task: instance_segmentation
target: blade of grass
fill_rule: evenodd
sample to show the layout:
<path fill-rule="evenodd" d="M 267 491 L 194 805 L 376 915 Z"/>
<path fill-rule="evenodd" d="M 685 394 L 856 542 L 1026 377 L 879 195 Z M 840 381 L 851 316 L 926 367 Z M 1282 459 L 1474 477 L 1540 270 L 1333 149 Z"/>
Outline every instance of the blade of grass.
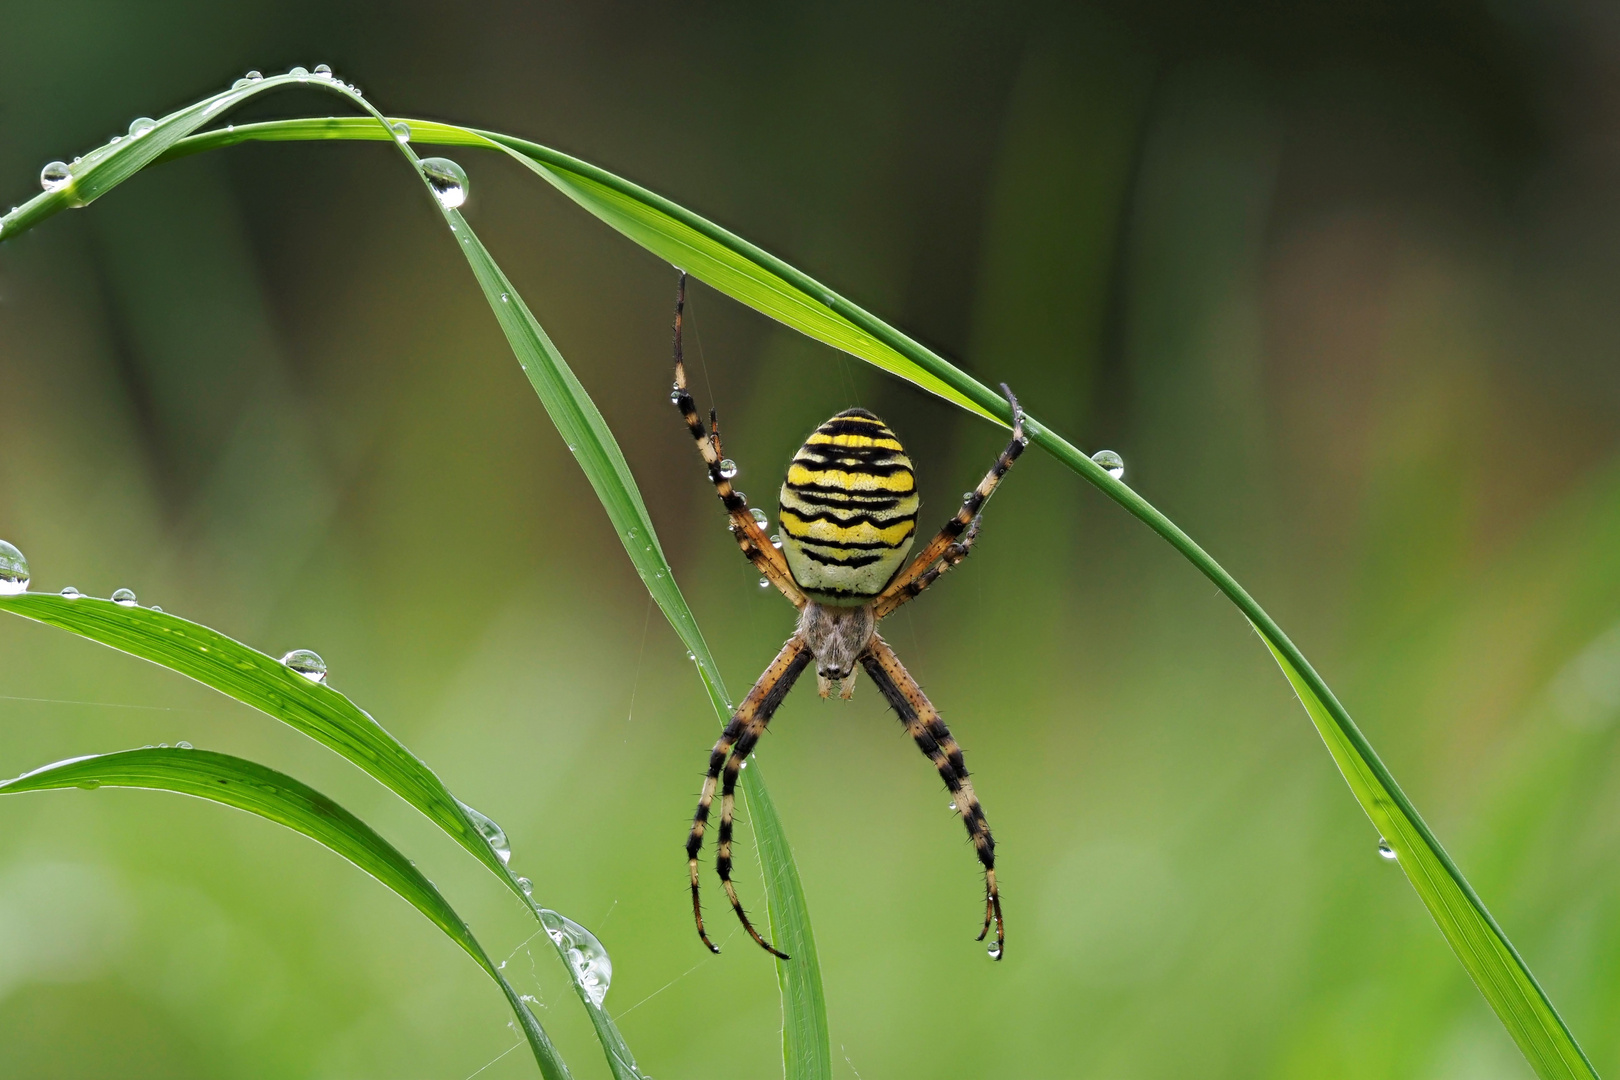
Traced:
<path fill-rule="evenodd" d="M 1238 607 L 1278 661 L 1362 808 L 1399 855 L 1402 868 L 1459 959 L 1539 1076 L 1551 1080 L 1596 1077 L 1595 1071 L 1526 964 L 1323 679 L 1259 604 L 1208 554 L 1167 517 L 1057 434 L 1032 418 L 1025 423 L 1032 440 L 1167 540 Z M 789 265 L 717 225 L 633 183 L 573 157 L 527 141 L 495 133 L 408 121 L 420 140 L 499 148 L 517 157 L 584 208 L 632 240 L 769 316 L 983 415 L 1008 423 L 1011 417 L 999 395 L 924 346 Z M 321 119 L 267 124 L 264 137 L 371 137 Z M 207 134 L 175 149 L 177 154 L 205 148 L 218 136 Z M 255 131 L 238 130 L 233 139 L 260 137 Z"/>
<path fill-rule="evenodd" d="M 569 1080 L 569 1072 L 529 1008 L 509 984 L 456 911 L 410 860 L 357 817 L 325 796 L 289 776 L 245 759 L 199 749 L 149 748 L 77 758 L 52 764 L 0 783 L 0 795 L 68 788 L 123 787 L 170 791 L 234 807 L 282 825 L 311 838 L 368 873 L 419 910 L 477 962 L 500 987 L 519 1023 L 546 1080 Z"/>

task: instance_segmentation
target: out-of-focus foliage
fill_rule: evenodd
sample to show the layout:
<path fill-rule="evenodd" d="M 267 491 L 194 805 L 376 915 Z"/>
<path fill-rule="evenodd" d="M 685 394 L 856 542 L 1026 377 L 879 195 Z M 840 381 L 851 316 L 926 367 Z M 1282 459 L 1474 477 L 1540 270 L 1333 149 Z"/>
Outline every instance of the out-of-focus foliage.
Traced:
<path fill-rule="evenodd" d="M 138 113 L 157 114 L 253 68 L 329 62 L 387 111 L 438 113 L 575 150 L 736 228 L 1025 399 L 1057 428 L 1124 453 L 1128 477 L 1246 582 L 1332 682 L 1559 1003 L 1601 1073 L 1620 1069 L 1620 872 L 1614 727 L 1620 694 L 1620 473 L 1613 459 L 1620 390 L 1610 68 L 1620 40 L 1595 7 L 1418 5 L 1372 13 L 1172 3 L 1098 6 L 1078 15 L 998 7 L 816 9 L 812 15 L 491 7 L 465 12 L 244 3 L 170 36 L 185 8 L 39 6 L 9 18 L 0 171 L 21 201 L 43 161 L 78 154 Z M 515 866 L 559 867 L 546 899 L 598 929 L 616 962 L 610 1007 L 655 1075 L 766 1074 L 779 1038 L 771 966 L 739 946 L 707 959 L 690 935 L 679 843 L 713 724 L 690 673 L 419 192 L 383 146 L 249 146 L 169 165 L 0 251 L 0 533 L 29 553 L 38 587 L 117 588 L 270 647 L 318 647 L 346 689 L 512 836 Z M 1012 948 L 996 967 L 974 946 L 976 879 L 935 779 L 867 689 L 849 706 L 790 698 L 763 752 L 815 914 L 836 1054 L 866 1078 L 938 1068 L 942 1040 L 963 1076 L 1526 1076 L 1528 1072 L 1357 811 L 1247 626 L 1169 549 L 1034 454 L 996 500 L 974 559 L 886 629 L 963 739 L 1001 845 Z M 20 1075 L 467 1075 L 513 1044 L 477 973 L 414 915 L 310 845 L 180 802 L 137 796 L 15 802 L 0 833 L 0 1038 Z M 665 396 L 670 273 L 500 162 L 476 160 L 469 213 L 620 435 L 684 586 L 733 683 L 761 668 L 790 622 L 739 563 Z M 506 899 L 441 836 L 330 755 L 166 674 L 13 620 L 0 624 L 0 773 L 88 750 L 181 739 L 269 762 L 328 792 L 415 856 L 492 950 L 506 936 L 569 1060 L 602 1071 L 563 978 Z M 764 502 L 803 432 L 850 403 L 874 408 L 906 439 L 939 518 L 995 452 L 996 434 L 953 409 L 699 292 L 694 377 L 720 410 L 744 488 Z M 483 1077 L 533 1068 L 512 1054 Z"/>

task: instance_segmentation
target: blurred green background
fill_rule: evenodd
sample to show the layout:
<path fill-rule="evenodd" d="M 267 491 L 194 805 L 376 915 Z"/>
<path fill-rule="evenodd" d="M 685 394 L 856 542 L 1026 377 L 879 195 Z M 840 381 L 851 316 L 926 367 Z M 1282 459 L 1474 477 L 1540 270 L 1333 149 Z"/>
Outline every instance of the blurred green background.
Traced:
<path fill-rule="evenodd" d="M 1080 446 L 1121 451 L 1128 480 L 1228 565 L 1323 671 L 1526 957 L 1601 1072 L 1620 1072 L 1620 303 L 1620 22 L 1604 5 L 1561 0 L 1225 5 L 1201 0 L 1035 5 L 358 4 L 248 0 L 234 4 L 7 4 L 0 83 L 0 183 L 22 202 L 41 167 L 259 69 L 330 63 L 387 112 L 475 124 L 538 139 L 641 181 L 767 247 L 1023 399 Z M 0 533 L 30 556 L 36 589 L 120 587 L 270 651 L 316 648 L 346 691 L 506 829 L 538 897 L 600 933 L 616 969 L 608 1002 L 645 1067 L 661 1079 L 780 1074 L 775 974 L 704 883 L 726 953 L 710 958 L 692 935 L 681 846 L 715 723 L 697 681 L 511 356 L 420 185 L 384 146 L 249 145 L 164 166 L 0 249 Z M 1530 1075 L 1353 801 L 1279 672 L 1239 615 L 1173 551 L 1054 463 L 1031 453 L 995 501 L 974 559 L 885 630 L 962 739 L 999 843 L 1010 947 L 998 966 L 977 946 L 978 870 L 937 778 L 865 682 L 849 704 L 790 697 L 761 752 L 812 904 L 840 1077 L 1526 1077 Z M 13 1077 L 469 1077 L 518 1041 L 488 980 L 420 915 L 335 856 L 266 822 L 165 794 L 73 791 L 0 802 L 0 1071 Z M 739 695 L 790 631 L 791 613 L 738 557 L 666 392 L 672 273 L 503 160 L 464 151 L 474 223 L 590 389 L 625 448 L 686 592 Z M 338 798 L 413 855 L 509 966 L 581 1078 L 607 1072 L 558 964 L 512 897 L 399 800 L 292 731 L 161 670 L 16 618 L 0 619 L 0 774 L 78 754 L 181 739 L 272 763 Z M 699 402 L 718 407 L 744 491 L 772 509 L 783 463 L 810 427 L 855 403 L 887 418 L 918 462 L 928 523 L 944 519 L 1001 445 L 999 431 L 696 287 L 689 344 Z M 330 98 L 272 98 L 260 116 L 329 112 Z M 536 1075 L 522 1049 L 476 1073 L 487 1080 Z M 762 896 L 751 849 L 738 869 L 745 903 Z"/>

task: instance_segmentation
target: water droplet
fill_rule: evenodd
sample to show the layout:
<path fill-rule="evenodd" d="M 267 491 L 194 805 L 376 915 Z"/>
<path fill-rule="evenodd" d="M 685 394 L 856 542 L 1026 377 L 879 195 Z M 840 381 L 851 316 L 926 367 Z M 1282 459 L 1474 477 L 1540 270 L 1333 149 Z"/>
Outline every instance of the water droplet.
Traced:
<path fill-rule="evenodd" d="M 782 548 L 783 544 L 782 537 L 778 534 L 773 534 L 768 538 L 773 547 L 779 550 Z"/>
<path fill-rule="evenodd" d="M 249 70 L 244 77 L 249 83 L 256 83 L 261 81 L 265 78 L 259 70 Z"/>
<path fill-rule="evenodd" d="M 1398 854 L 1385 838 L 1380 837 L 1377 848 L 1378 854 L 1383 858 L 1387 860 L 1394 860 L 1398 858 Z"/>
<path fill-rule="evenodd" d="M 111 598 L 112 601 L 122 606 L 131 607 L 137 605 L 137 598 L 135 593 L 131 590 L 127 588 L 119 588 L 112 593 Z"/>
<path fill-rule="evenodd" d="M 231 85 L 231 90 L 239 90 L 251 85 L 251 80 L 244 77 L 236 79 Z"/>
<path fill-rule="evenodd" d="M 78 589 L 72 586 L 67 586 L 62 589 L 60 595 L 65 598 L 71 600 L 80 598 L 82 595 Z"/>
<path fill-rule="evenodd" d="M 972 499 L 976 493 L 975 489 L 963 492 L 962 499 L 964 503 L 965 503 Z"/>
<path fill-rule="evenodd" d="M 949 803 L 949 810 L 954 812 L 958 810 L 957 802 L 953 801 Z"/>
<path fill-rule="evenodd" d="M 332 77 L 333 73 L 332 68 L 324 62 L 316 65 L 313 72 L 317 77 L 328 78 Z"/>
<path fill-rule="evenodd" d="M 289 75 L 299 79 L 307 79 L 309 73 L 307 69 L 301 66 L 295 66 L 288 70 Z"/>
<path fill-rule="evenodd" d="M 510 301 L 510 297 L 508 293 L 502 292 L 500 296 L 500 301 L 503 303 L 507 303 Z"/>
<path fill-rule="evenodd" d="M 768 522 L 768 515 L 762 509 L 755 507 L 750 510 L 750 514 L 755 522 L 762 525 Z"/>
<path fill-rule="evenodd" d="M 770 583 L 768 578 L 761 576 L 758 583 L 760 589 L 766 589 L 770 587 Z"/>
<path fill-rule="evenodd" d="M 0 540 L 0 595 L 16 595 L 26 591 L 30 578 L 30 572 L 26 559 L 17 548 L 4 540 Z"/>
<path fill-rule="evenodd" d="M 671 390 L 670 399 L 672 403 L 678 403 L 681 397 L 681 390 L 678 388 Z"/>
<path fill-rule="evenodd" d="M 745 759 L 741 765 L 739 770 L 746 770 L 749 766 L 749 760 Z"/>
<path fill-rule="evenodd" d="M 128 130 L 129 137 L 140 137 L 152 130 L 157 125 L 151 117 L 139 117 L 131 121 Z"/>
<path fill-rule="evenodd" d="M 187 741 L 177 741 L 175 748 L 188 750 L 193 749 L 193 745 Z"/>
<path fill-rule="evenodd" d="M 511 852 L 507 837 L 499 825 L 487 816 L 468 805 L 458 800 L 458 804 L 471 820 L 481 835 L 504 865 L 510 862 Z"/>
<path fill-rule="evenodd" d="M 533 884 L 531 880 L 525 877 L 518 877 L 517 882 L 518 886 L 525 896 L 532 896 L 533 890 Z"/>
<path fill-rule="evenodd" d="M 162 613 L 163 609 L 157 605 L 152 605 L 149 609 L 150 611 L 158 613 Z"/>
<path fill-rule="evenodd" d="M 738 468 L 735 462 L 729 459 L 722 459 L 719 463 L 719 475 L 723 478 L 729 480 L 735 477 L 738 473 Z"/>
<path fill-rule="evenodd" d="M 696 659 L 695 655 L 692 651 L 688 650 L 686 653 L 686 660 L 695 662 Z"/>
<path fill-rule="evenodd" d="M 327 665 L 323 658 L 311 650 L 298 649 L 289 652 L 281 658 L 281 663 L 289 669 L 316 683 L 324 683 L 327 675 Z"/>
<path fill-rule="evenodd" d="M 542 923 L 552 941 L 562 950 L 579 986 L 596 1007 L 601 1007 L 610 988 L 613 970 L 610 956 L 599 940 L 587 929 L 554 911 L 544 909 L 540 912 Z"/>
<path fill-rule="evenodd" d="M 40 183 L 43 190 L 47 192 L 59 191 L 68 186 L 72 179 L 70 168 L 64 161 L 51 161 L 42 168 L 40 175 Z"/>
<path fill-rule="evenodd" d="M 1003 953 L 1003 949 L 1001 943 L 992 943 L 987 950 L 989 957 L 993 960 L 1000 960 Z"/>
<path fill-rule="evenodd" d="M 1125 468 L 1123 458 L 1117 452 L 1110 450 L 1101 450 L 1090 456 L 1091 460 L 1106 471 L 1113 479 L 1118 480 L 1122 478 Z"/>
<path fill-rule="evenodd" d="M 410 141 L 412 134 L 410 127 L 406 122 L 402 121 L 391 123 L 390 128 L 397 142 L 404 144 Z"/>
<path fill-rule="evenodd" d="M 446 158 L 434 157 L 421 160 L 420 168 L 441 205 L 447 209 L 460 208 L 466 201 L 469 184 L 465 171 L 456 163 Z"/>

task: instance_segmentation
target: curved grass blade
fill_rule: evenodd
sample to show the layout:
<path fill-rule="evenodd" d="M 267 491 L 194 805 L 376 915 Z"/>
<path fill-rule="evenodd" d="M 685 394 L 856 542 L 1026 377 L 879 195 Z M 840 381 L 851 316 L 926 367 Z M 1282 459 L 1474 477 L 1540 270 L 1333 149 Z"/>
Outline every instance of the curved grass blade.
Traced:
<path fill-rule="evenodd" d="M 502 975 L 456 911 L 414 864 L 361 820 L 325 796 L 289 776 L 248 760 L 209 751 L 174 748 L 148 748 L 65 760 L 0 783 L 0 795 L 66 788 L 122 787 L 172 791 L 243 810 L 302 833 L 361 868 L 419 910 L 477 962 L 500 987 L 522 1028 L 545 1080 L 569 1080 L 569 1072 L 529 1008 Z"/>
<path fill-rule="evenodd" d="M 1400 863 L 1444 935 L 1529 1062 L 1544 1079 L 1596 1077 L 1594 1070 L 1533 975 L 1324 681 L 1275 622 L 1223 568 L 1167 517 L 1057 434 L 1030 417 L 1025 424 L 1031 439 L 1163 537 L 1218 587 L 1250 621 L 1284 669 L 1364 810 L 1388 839 L 1393 835 L 1409 846 Z M 580 205 L 634 241 L 685 268 L 747 305 L 981 414 L 1009 424 L 1007 406 L 990 389 L 916 341 L 740 237 L 631 182 L 549 148 L 501 134 L 411 120 L 413 137 L 422 142 L 497 148 L 515 154 Z M 313 118 L 246 126 L 231 133 L 212 132 L 180 142 L 169 153 L 173 156 L 249 139 L 382 138 L 353 121 Z"/>
<path fill-rule="evenodd" d="M 618 1080 L 643 1079 L 630 1050 L 584 978 L 567 956 L 568 945 L 554 934 L 561 916 L 537 903 L 485 837 L 465 805 L 456 800 L 436 774 L 368 714 L 340 692 L 290 670 L 278 660 L 211 629 L 169 613 L 87 597 L 70 599 L 54 594 L 28 593 L 0 597 L 0 609 L 51 625 L 178 672 L 285 723 L 346 758 L 425 815 L 500 878 L 542 924 L 598 1030 L 598 1036 Z"/>
<path fill-rule="evenodd" d="M 1539 1076 L 1549 1080 L 1595 1078 L 1596 1073 L 1530 970 L 1320 675 L 1259 604 L 1214 559 L 1164 515 L 1067 441 L 1032 418 L 1025 422 L 1032 441 L 1101 490 L 1175 547 L 1241 610 L 1282 667 L 1364 811 L 1398 853 L 1403 870 L 1473 980 Z M 990 389 L 916 341 L 738 236 L 627 180 L 543 146 L 499 134 L 409 121 L 421 141 L 497 147 L 520 157 L 574 201 L 635 242 L 685 268 L 730 296 L 840 349 L 1004 423 L 1010 420 L 1006 404 Z M 372 137 L 328 120 L 297 120 L 234 133 L 237 138 Z M 206 148 L 217 136 L 209 133 L 176 148 L 176 154 Z"/>

